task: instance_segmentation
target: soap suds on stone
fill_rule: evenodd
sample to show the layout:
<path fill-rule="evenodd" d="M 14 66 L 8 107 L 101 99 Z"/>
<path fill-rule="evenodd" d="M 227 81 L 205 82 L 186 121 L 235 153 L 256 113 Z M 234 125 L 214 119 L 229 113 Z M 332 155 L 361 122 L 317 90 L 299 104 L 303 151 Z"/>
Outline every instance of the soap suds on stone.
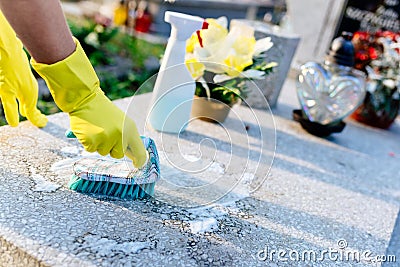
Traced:
<path fill-rule="evenodd" d="M 146 248 L 150 247 L 150 242 L 144 242 L 134 241 L 119 243 L 114 240 L 104 237 L 100 237 L 96 235 L 89 235 L 84 238 L 84 244 L 83 248 L 88 249 L 92 252 L 97 254 L 101 256 L 109 256 L 116 253 L 134 254 Z"/>
<path fill-rule="evenodd" d="M 69 146 L 61 148 L 60 152 L 61 150 L 61 152 L 70 154 L 74 154 L 78 155 L 81 151 L 80 151 L 81 149 L 79 147 L 75 146 Z"/>
<path fill-rule="evenodd" d="M 47 180 L 41 175 L 36 173 L 36 170 L 33 168 L 30 169 L 31 173 L 31 178 L 35 184 L 35 186 L 33 189 L 33 191 L 38 192 L 46 192 L 51 193 L 49 192 L 54 192 L 61 187 L 61 185 L 51 182 Z"/>
<path fill-rule="evenodd" d="M 217 219 L 212 217 L 210 218 L 205 218 L 201 220 L 189 221 L 190 229 L 193 234 L 209 232 L 211 232 L 217 229 L 218 229 L 218 221 L 216 220 Z"/>

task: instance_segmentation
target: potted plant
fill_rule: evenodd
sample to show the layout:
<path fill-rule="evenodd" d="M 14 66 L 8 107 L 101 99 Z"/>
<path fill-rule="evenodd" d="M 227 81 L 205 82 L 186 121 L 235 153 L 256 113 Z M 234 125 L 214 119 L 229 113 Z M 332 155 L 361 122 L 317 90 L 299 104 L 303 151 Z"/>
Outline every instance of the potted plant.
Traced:
<path fill-rule="evenodd" d="M 386 129 L 393 123 L 399 113 L 400 101 L 400 34 L 388 31 L 379 31 L 373 34 L 365 32 L 355 32 L 353 39 L 353 43 L 355 47 L 356 55 L 355 59 L 357 68 L 364 71 L 367 75 L 367 93 L 363 103 L 351 116 L 353 119 L 372 126 Z"/>
<path fill-rule="evenodd" d="M 228 114 L 231 107 L 245 98 L 247 81 L 254 79 L 264 79 L 267 74 L 270 73 L 277 64 L 274 62 L 265 62 L 265 54 L 273 45 L 269 37 L 258 40 L 254 38 L 254 28 L 238 21 L 231 22 L 230 29 L 227 28 L 228 23 L 226 17 L 222 17 L 217 19 L 206 19 L 209 28 L 195 32 L 187 42 L 186 51 L 186 59 L 185 63 L 196 82 L 195 98 L 193 102 L 192 111 L 192 117 L 199 118 L 210 121 L 223 122 Z"/>

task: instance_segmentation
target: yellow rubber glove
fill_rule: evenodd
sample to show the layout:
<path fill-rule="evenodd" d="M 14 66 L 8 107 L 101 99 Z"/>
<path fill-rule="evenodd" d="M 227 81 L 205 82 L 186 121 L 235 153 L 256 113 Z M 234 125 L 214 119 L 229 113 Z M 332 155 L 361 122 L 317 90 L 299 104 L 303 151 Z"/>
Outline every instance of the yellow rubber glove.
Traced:
<path fill-rule="evenodd" d="M 63 111 L 69 113 L 70 117 L 70 126 L 72 131 L 87 151 L 92 152 L 96 151 L 102 155 L 110 154 L 113 158 L 122 158 L 124 154 L 131 158 L 136 168 L 145 165 L 147 154 L 134 122 L 130 119 L 106 97 L 100 87 L 99 80 L 91 64 L 81 46 L 76 39 L 76 50 L 69 56 L 63 60 L 50 65 L 38 63 L 31 59 L 31 63 L 34 69 L 44 78 L 57 105 Z M 124 128 L 129 134 L 124 134 L 130 138 L 123 138 L 122 132 Z"/>
<path fill-rule="evenodd" d="M 11 27 L 6 20 L 3 14 L 0 11 L 0 96 L 7 122 L 12 126 L 17 126 L 19 122 L 18 106 L 20 113 L 35 125 L 39 127 L 44 127 L 47 123 L 47 118 L 37 109 L 38 85 L 36 80 L 31 71 L 27 56 L 23 50 L 22 44 Z"/>

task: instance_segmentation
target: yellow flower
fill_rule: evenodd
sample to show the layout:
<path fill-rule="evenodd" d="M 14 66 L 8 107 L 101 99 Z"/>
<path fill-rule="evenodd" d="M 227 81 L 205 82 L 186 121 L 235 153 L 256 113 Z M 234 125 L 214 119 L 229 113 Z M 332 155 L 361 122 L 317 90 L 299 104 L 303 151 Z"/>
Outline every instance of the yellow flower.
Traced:
<path fill-rule="evenodd" d="M 192 36 L 187 40 L 186 45 L 186 53 L 193 53 L 194 49 L 200 47 L 207 47 L 211 46 L 216 43 L 224 40 L 228 33 L 228 30 L 222 25 L 227 18 L 222 18 L 218 19 L 205 19 L 208 24 L 208 29 L 200 30 L 199 33 L 196 32 L 192 34 Z M 202 40 L 199 40 L 199 36 L 200 38 Z"/>
<path fill-rule="evenodd" d="M 254 37 L 248 37 L 239 35 L 233 44 L 229 54 L 224 60 L 224 63 L 229 67 L 225 70 L 228 75 L 234 77 L 238 76 L 238 72 L 242 72 L 245 68 L 253 64 L 253 60 L 252 59 L 255 45 L 256 41 Z"/>
<path fill-rule="evenodd" d="M 225 70 L 228 75 L 234 77 L 238 76 L 245 68 L 253 64 L 252 56 L 251 54 L 243 55 L 236 55 L 230 54 L 224 61 L 225 65 L 229 67 L 225 69 Z"/>
<path fill-rule="evenodd" d="M 251 37 L 239 36 L 235 41 L 232 47 L 236 50 L 234 51 L 239 54 L 253 54 L 256 42 L 256 41 L 254 37 Z"/>
<path fill-rule="evenodd" d="M 200 77 L 203 76 L 205 70 L 205 66 L 195 58 L 189 58 L 185 60 L 186 67 L 187 67 L 190 73 L 195 80 Z"/>
<path fill-rule="evenodd" d="M 202 30 L 200 31 L 200 35 L 202 39 L 203 43 L 203 47 L 206 47 L 213 44 L 224 40 L 228 33 L 228 32 L 227 28 L 223 26 L 215 19 L 206 19 L 206 21 L 209 25 L 208 24 L 208 29 Z"/>
<path fill-rule="evenodd" d="M 198 37 L 196 33 L 194 33 L 186 42 L 186 52 L 188 53 L 192 53 L 194 51 L 194 47 L 199 44 L 199 42 Z"/>
<path fill-rule="evenodd" d="M 272 45 L 270 38 L 266 38 L 256 41 L 254 34 L 254 28 L 239 21 L 231 21 L 229 32 L 227 28 L 228 23 L 226 17 L 222 17 L 217 19 L 207 19 L 208 29 L 201 30 L 193 34 L 186 44 L 186 64 L 194 79 L 198 79 L 207 71 L 214 73 L 223 80 L 228 80 L 237 77 L 261 77 L 262 71 L 255 70 L 250 73 L 251 69 L 244 70 L 253 65 L 253 57 L 269 49 Z"/>

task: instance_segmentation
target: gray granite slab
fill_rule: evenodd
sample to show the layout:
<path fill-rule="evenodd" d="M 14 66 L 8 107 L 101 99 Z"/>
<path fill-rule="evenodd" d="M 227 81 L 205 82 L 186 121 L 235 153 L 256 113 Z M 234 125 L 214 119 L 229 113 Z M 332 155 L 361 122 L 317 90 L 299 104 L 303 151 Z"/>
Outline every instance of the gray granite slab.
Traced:
<path fill-rule="evenodd" d="M 344 131 L 328 138 L 318 138 L 310 135 L 291 119 L 291 110 L 298 107 L 292 80 L 288 79 L 272 117 L 264 110 L 256 110 L 252 113 L 245 107 L 235 107 L 224 127 L 196 121 L 191 124 L 185 134 L 180 137 L 180 153 L 169 141 L 174 140 L 174 136 L 161 136 L 148 131 L 157 141 L 158 147 L 165 157 L 162 161 L 163 180 L 158 184 L 156 198 L 150 200 L 124 201 L 79 194 L 66 188 L 72 170 L 68 165 L 83 153 L 78 141 L 63 137 L 68 125 L 67 114 L 49 115 L 50 123 L 43 129 L 38 129 L 24 121 L 18 128 L 0 127 L 0 266 L 381 266 L 363 259 L 359 262 L 353 260 L 352 256 L 370 251 L 371 255 L 395 255 L 400 262 L 398 217 L 400 198 L 399 164 L 400 160 L 400 120 L 389 131 L 370 128 L 348 120 Z M 218 152 L 204 175 L 182 175 L 183 169 L 200 167 L 189 162 L 202 151 L 208 160 L 213 151 Z M 250 194 L 244 185 L 246 173 L 254 171 L 254 163 L 261 157 L 262 161 L 255 172 L 257 176 L 268 174 L 261 188 Z M 216 176 L 225 183 L 217 183 L 206 191 L 198 191 L 188 187 L 191 183 L 210 184 Z M 134 97 L 139 104 L 133 111 L 141 113 L 149 98 L 145 96 Z M 181 155 L 186 157 L 186 165 L 177 166 L 169 165 L 167 159 L 182 160 Z M 188 190 L 169 188 L 168 183 L 183 182 Z M 266 137 L 265 151 L 260 150 L 256 141 Z M 265 119 L 258 123 L 265 127 L 260 131 L 268 135 L 261 137 L 255 118 Z M 116 101 L 125 110 L 130 99 Z M 399 266 L 398 261 L 384 266 Z M 143 126 L 139 118 L 139 130 Z M 195 203 L 207 205 L 196 207 Z M 272 167 L 268 173 L 273 156 Z"/>

